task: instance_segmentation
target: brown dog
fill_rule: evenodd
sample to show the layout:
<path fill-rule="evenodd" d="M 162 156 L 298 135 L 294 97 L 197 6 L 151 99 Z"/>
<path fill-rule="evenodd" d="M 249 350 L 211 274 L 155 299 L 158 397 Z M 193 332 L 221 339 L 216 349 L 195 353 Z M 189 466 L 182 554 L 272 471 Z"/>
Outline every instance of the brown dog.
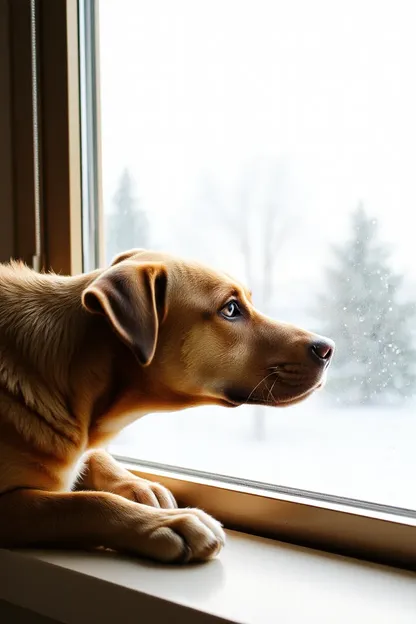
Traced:
<path fill-rule="evenodd" d="M 217 553 L 225 541 L 221 525 L 199 509 L 178 509 L 172 495 L 162 486 L 134 477 L 100 449 L 127 424 L 148 412 L 179 409 L 204 404 L 235 406 L 245 403 L 279 406 L 290 405 L 307 397 L 320 385 L 333 351 L 332 342 L 292 326 L 275 322 L 257 312 L 251 303 L 250 293 L 226 275 L 159 253 L 134 250 L 118 256 L 110 268 L 75 277 L 38 274 L 20 264 L 0 265 L 0 546 L 57 545 L 80 547 L 104 546 L 170 562 L 208 559 Z"/>

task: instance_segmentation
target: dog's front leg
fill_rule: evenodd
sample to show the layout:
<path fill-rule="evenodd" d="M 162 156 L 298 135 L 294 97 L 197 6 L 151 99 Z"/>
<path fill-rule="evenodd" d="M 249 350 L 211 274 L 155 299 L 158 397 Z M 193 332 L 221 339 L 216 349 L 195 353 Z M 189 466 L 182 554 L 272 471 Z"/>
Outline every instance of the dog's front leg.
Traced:
<path fill-rule="evenodd" d="M 94 450 L 87 453 L 83 472 L 77 484 L 77 489 L 84 489 L 109 492 L 122 496 L 132 501 L 156 507 L 167 508 L 176 508 L 177 504 L 171 492 L 161 485 L 151 481 L 137 477 L 121 466 L 104 450 Z"/>
<path fill-rule="evenodd" d="M 89 548 L 102 546 L 116 550 L 133 553 L 163 562 L 183 562 L 209 559 L 216 555 L 224 543 L 225 535 L 219 523 L 202 511 L 195 509 L 158 509 L 129 501 L 122 497 L 104 492 L 83 492 L 61 493 L 22 489 L 0 495 L 0 548 L 34 546 L 61 546 L 79 548 Z"/>

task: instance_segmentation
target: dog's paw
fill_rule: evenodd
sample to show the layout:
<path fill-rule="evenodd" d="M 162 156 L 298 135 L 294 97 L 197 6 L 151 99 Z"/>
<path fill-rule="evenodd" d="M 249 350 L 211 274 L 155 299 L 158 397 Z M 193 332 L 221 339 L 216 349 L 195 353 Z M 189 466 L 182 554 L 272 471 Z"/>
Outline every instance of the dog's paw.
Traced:
<path fill-rule="evenodd" d="M 152 520 L 152 529 L 148 534 L 144 545 L 146 555 L 158 561 L 173 563 L 183 563 L 208 560 L 216 556 L 225 544 L 225 534 L 220 523 L 204 512 L 198 509 L 178 509 L 158 513 Z"/>
<path fill-rule="evenodd" d="M 117 489 L 116 493 L 132 501 L 157 508 L 172 509 L 177 508 L 177 503 L 172 493 L 166 488 L 158 483 L 136 477 L 136 478 L 123 482 Z"/>

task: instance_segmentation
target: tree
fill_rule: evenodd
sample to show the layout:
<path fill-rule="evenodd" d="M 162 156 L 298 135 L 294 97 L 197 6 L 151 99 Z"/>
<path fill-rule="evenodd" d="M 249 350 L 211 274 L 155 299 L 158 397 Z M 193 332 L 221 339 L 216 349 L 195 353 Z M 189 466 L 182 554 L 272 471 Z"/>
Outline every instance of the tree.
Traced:
<path fill-rule="evenodd" d="M 240 256 L 244 272 L 244 280 L 253 292 L 253 298 L 256 305 L 263 312 L 273 315 L 274 291 L 277 262 L 290 235 L 295 222 L 295 216 L 289 213 L 287 202 L 287 186 L 290 172 L 282 161 L 262 161 L 251 163 L 238 180 L 236 186 L 228 197 L 210 178 L 204 178 L 201 182 L 197 201 L 192 216 L 196 232 L 201 232 L 201 237 L 194 236 L 194 244 L 202 247 L 205 241 L 211 248 L 206 250 L 212 254 L 219 252 Z M 253 437 L 260 441 L 265 439 L 265 407 L 253 406 Z M 212 237 L 206 234 L 211 229 L 215 234 L 216 245 L 212 246 Z"/>
<path fill-rule="evenodd" d="M 114 209 L 108 216 L 107 220 L 106 237 L 106 257 L 108 264 L 116 254 L 131 248 L 138 247 L 148 247 L 149 243 L 149 223 L 145 212 L 140 207 L 139 202 L 134 195 L 134 185 L 132 177 L 128 169 L 125 169 L 121 176 L 118 188 L 113 199 Z"/>
<path fill-rule="evenodd" d="M 285 163 L 281 161 L 259 159 L 248 164 L 241 176 L 227 189 L 221 187 L 210 177 L 206 176 L 200 179 L 197 197 L 185 219 L 177 222 L 177 238 L 183 237 L 187 249 L 192 243 L 198 251 L 204 250 L 204 256 L 215 261 L 225 253 L 240 257 L 242 270 L 242 277 L 253 292 L 255 303 L 263 312 L 272 314 L 277 262 L 295 227 L 300 228 L 295 216 L 288 208 L 288 182 L 291 174 Z M 189 223 L 192 224 L 192 241 L 189 240 Z"/>
<path fill-rule="evenodd" d="M 416 352 L 413 345 L 410 321 L 415 318 L 415 304 L 404 302 L 400 296 L 403 277 L 394 273 L 389 266 L 389 251 L 378 239 L 377 223 L 368 216 L 360 204 L 352 216 L 352 236 L 344 245 L 333 247 L 334 265 L 327 270 L 325 295 L 320 298 L 320 318 L 324 320 L 322 324 L 322 333 L 334 339 L 337 347 L 335 357 L 329 375 L 327 388 L 341 403 L 368 405 L 378 401 L 393 402 L 411 395 L 416 381 L 415 369 L 416 361 Z"/>
<path fill-rule="evenodd" d="M 236 211 L 227 215 L 229 234 L 234 238 L 236 245 L 242 256 L 244 264 L 246 282 L 252 289 L 256 304 L 264 313 L 272 314 L 272 309 L 274 293 L 274 278 L 276 274 L 276 264 L 280 254 L 288 241 L 294 224 L 294 215 L 289 216 L 285 202 L 285 179 L 287 174 L 282 165 L 274 167 L 265 180 L 256 180 L 256 176 L 247 174 L 241 182 L 237 194 Z"/>

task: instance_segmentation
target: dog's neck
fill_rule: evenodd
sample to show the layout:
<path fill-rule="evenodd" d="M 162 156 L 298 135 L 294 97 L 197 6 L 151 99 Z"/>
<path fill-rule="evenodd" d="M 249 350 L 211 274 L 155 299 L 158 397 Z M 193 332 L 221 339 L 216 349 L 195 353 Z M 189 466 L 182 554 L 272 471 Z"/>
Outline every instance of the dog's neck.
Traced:
<path fill-rule="evenodd" d="M 21 264 L 0 265 L 0 387 L 26 404 L 33 412 L 41 414 L 52 426 L 63 419 L 70 422 L 73 417 L 72 396 L 76 394 L 71 386 L 73 362 L 81 355 L 84 340 L 92 317 L 82 308 L 81 295 L 85 287 L 93 280 L 97 273 L 93 273 L 76 277 L 63 277 L 55 275 L 38 274 Z"/>
<path fill-rule="evenodd" d="M 78 347 L 77 340 L 82 340 L 82 331 L 87 329 L 89 314 L 82 309 L 81 300 L 82 291 L 94 278 L 96 274 L 91 274 L 74 277 L 63 277 L 52 274 L 38 274 L 23 265 L 14 263 L 10 265 L 0 265 L 0 349 L 9 358 L 19 360 L 19 365 L 27 367 L 29 372 L 40 374 L 46 381 L 56 383 L 59 389 L 68 377 L 68 368 Z"/>

